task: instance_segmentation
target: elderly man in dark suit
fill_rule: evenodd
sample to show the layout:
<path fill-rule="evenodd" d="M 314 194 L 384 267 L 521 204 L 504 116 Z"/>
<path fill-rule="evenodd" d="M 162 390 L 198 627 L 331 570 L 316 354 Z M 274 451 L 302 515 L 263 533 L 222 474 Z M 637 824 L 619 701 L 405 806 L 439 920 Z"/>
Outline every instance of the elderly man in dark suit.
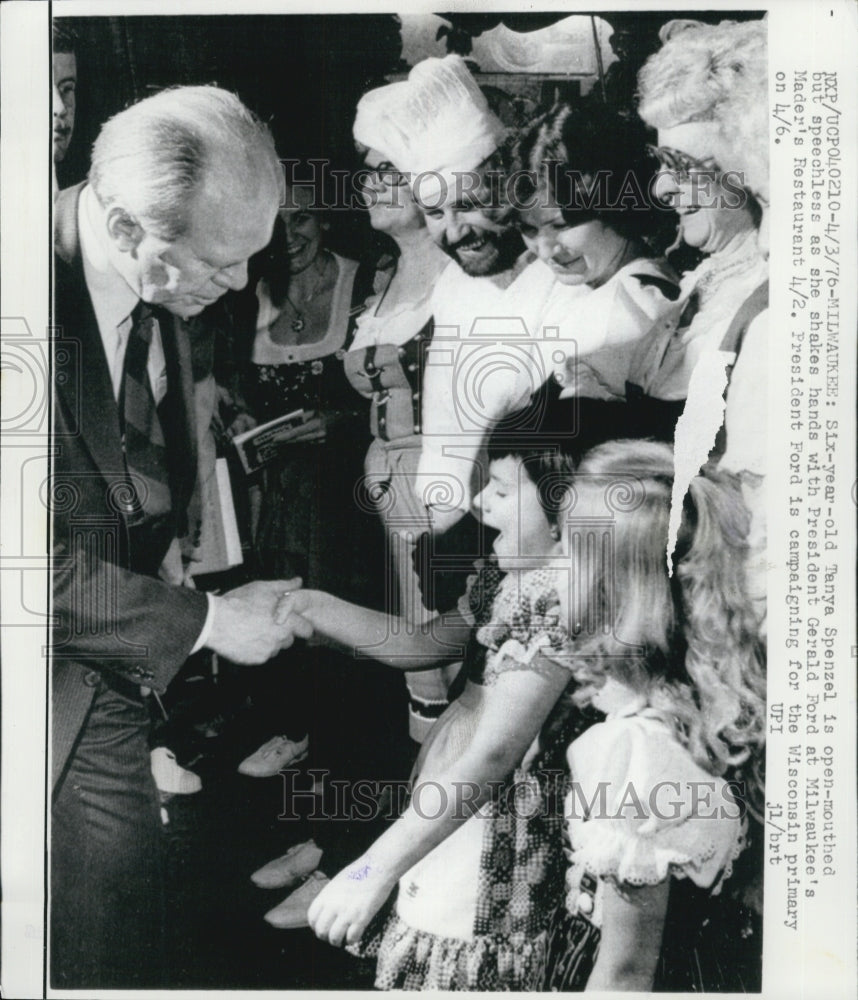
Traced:
<path fill-rule="evenodd" d="M 172 541 L 182 534 L 197 463 L 190 350 L 184 322 L 231 289 L 246 285 L 248 258 L 268 244 L 280 198 L 280 168 L 269 132 L 233 95 L 214 87 L 186 87 L 162 92 L 125 110 L 106 123 L 94 145 L 89 182 L 61 193 L 55 205 L 54 463 L 49 497 L 53 518 L 52 761 L 54 785 L 51 838 L 51 980 L 54 987 L 129 987 L 164 984 L 162 891 L 159 856 L 159 807 L 149 764 L 147 690 L 163 691 L 191 652 L 206 647 L 238 663 L 262 663 L 307 630 L 299 619 L 276 625 L 273 609 L 290 582 L 258 581 L 218 597 L 167 584 L 157 574 Z"/>

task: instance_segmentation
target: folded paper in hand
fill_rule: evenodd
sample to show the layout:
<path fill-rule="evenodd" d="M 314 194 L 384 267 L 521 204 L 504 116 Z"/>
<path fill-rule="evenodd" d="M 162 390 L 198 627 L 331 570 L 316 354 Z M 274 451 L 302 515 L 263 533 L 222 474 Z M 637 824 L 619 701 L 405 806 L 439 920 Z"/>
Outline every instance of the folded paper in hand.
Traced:
<path fill-rule="evenodd" d="M 212 475 L 201 484 L 202 520 L 199 546 L 189 565 L 189 571 L 192 576 L 223 572 L 243 562 L 241 542 L 235 510 L 227 460 L 223 458 L 218 458 Z"/>
<path fill-rule="evenodd" d="M 251 473 L 261 468 L 276 458 L 282 445 L 286 444 L 297 435 L 307 420 L 307 416 L 303 410 L 297 410 L 258 426 L 234 437 L 233 441 L 246 473 Z"/>

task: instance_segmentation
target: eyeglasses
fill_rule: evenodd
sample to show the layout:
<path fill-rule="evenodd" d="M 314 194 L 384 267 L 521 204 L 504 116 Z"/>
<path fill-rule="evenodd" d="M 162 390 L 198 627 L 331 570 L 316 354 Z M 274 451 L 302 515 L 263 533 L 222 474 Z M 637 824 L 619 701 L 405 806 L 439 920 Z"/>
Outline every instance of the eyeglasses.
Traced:
<path fill-rule="evenodd" d="M 376 176 L 379 181 L 390 187 L 401 187 L 406 185 L 409 180 L 409 175 L 396 169 L 389 161 L 384 161 L 374 166 L 366 165 L 364 168 L 369 176 Z"/>
<path fill-rule="evenodd" d="M 721 173 L 714 158 L 697 159 L 682 151 L 671 147 L 648 144 L 646 148 L 648 153 L 654 157 L 662 167 L 673 173 L 678 181 L 688 180 L 694 174 L 705 174 L 715 177 Z"/>

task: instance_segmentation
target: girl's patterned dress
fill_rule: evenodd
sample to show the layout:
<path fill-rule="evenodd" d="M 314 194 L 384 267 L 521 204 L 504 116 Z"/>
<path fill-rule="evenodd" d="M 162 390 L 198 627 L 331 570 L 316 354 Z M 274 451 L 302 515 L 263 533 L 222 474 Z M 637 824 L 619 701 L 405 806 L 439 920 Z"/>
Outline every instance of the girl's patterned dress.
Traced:
<path fill-rule="evenodd" d="M 401 878 L 394 910 L 377 933 L 368 932 L 354 952 L 377 957 L 377 989 L 514 990 L 533 988 L 542 963 L 548 917 L 561 898 L 563 881 L 562 822 L 564 744 L 586 721 L 577 714 L 547 741 L 536 740 L 515 772 L 508 777 L 491 803 L 487 804 Z M 436 724 L 423 747 L 415 769 L 419 780 L 428 782 L 441 773 L 467 749 L 479 723 L 488 689 L 505 670 L 539 670 L 538 652 L 560 648 L 567 636 L 561 622 L 557 572 L 546 569 L 503 575 L 491 563 L 470 579 L 459 610 L 476 627 L 465 653 L 463 690 Z"/>

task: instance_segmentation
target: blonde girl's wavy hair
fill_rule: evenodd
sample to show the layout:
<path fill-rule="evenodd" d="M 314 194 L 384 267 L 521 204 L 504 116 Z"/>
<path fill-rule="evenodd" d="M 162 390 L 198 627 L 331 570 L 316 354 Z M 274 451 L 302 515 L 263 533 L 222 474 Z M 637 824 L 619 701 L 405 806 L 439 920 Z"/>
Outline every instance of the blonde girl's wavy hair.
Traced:
<path fill-rule="evenodd" d="M 693 479 L 683 506 L 682 522 L 669 576 L 667 554 L 668 523 L 673 477 L 673 454 L 669 446 L 653 442 L 616 441 L 593 448 L 580 462 L 575 481 L 576 498 L 566 519 L 573 535 L 589 498 L 611 515 L 610 552 L 600 560 L 589 559 L 579 582 L 587 609 L 573 649 L 573 666 L 580 684 L 574 700 L 585 702 L 609 674 L 646 693 L 649 711 L 669 724 L 697 762 L 712 774 L 733 776 L 740 768 L 750 807 L 755 808 L 761 795 L 762 750 L 765 738 L 765 664 L 755 616 L 746 593 L 744 573 L 749 518 L 735 477 L 708 468 Z"/>

